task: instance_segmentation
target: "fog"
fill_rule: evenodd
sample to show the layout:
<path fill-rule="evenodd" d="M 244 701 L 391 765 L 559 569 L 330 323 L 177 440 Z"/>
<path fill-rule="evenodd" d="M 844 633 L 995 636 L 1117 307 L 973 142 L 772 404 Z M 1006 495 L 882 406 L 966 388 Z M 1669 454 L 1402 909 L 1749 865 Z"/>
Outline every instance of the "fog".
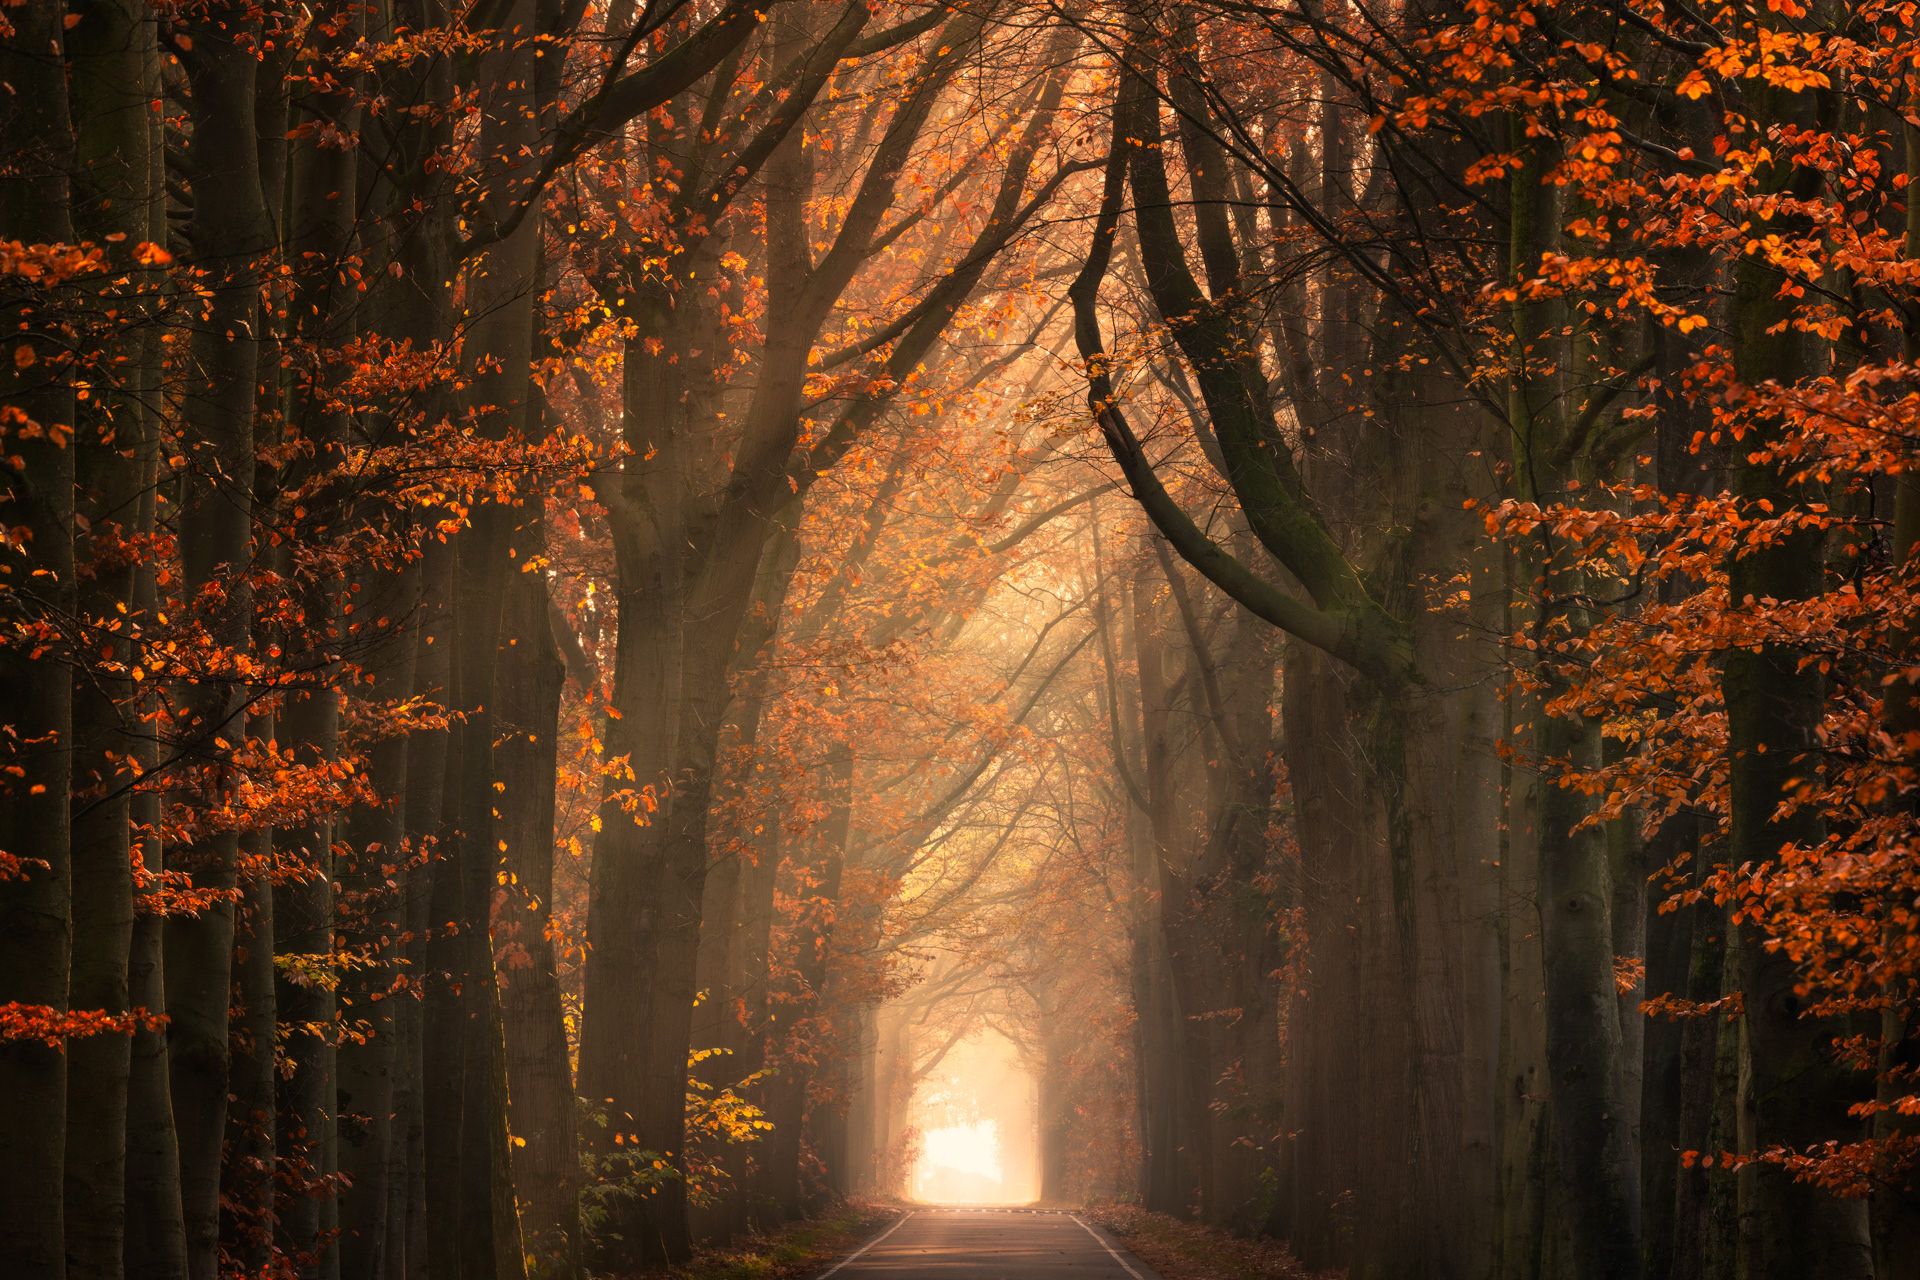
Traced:
<path fill-rule="evenodd" d="M 1030 1203 L 1039 1197 L 1037 1086 L 1012 1042 L 995 1031 L 971 1032 L 948 1052 L 940 1067 L 922 1081 L 911 1103 L 912 1123 L 918 1132 L 919 1150 L 912 1169 L 910 1191 L 914 1199 L 927 1203 L 965 1205 L 1009 1205 Z"/>

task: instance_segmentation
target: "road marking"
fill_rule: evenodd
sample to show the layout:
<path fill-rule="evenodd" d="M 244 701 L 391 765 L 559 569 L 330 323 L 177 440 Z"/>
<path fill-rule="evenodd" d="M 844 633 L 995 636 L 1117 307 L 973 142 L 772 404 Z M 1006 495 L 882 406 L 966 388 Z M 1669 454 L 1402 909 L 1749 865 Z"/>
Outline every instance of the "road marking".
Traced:
<path fill-rule="evenodd" d="M 892 1235 L 914 1215 L 914 1211 L 909 1211 L 906 1215 L 881 1234 L 822 1274 L 817 1280 L 826 1280 L 856 1260 Z"/>
<path fill-rule="evenodd" d="M 1134 1280 L 1146 1280 L 1143 1276 L 1098 1233 L 1076 1214 L 1069 1213 L 1069 1217 L 1083 1228 Z"/>

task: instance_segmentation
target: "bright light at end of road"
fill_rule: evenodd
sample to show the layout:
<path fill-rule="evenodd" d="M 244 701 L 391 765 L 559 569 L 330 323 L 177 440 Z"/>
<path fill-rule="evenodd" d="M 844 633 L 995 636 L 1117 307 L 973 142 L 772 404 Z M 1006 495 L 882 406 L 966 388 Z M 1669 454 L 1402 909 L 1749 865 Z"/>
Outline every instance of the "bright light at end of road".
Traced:
<path fill-rule="evenodd" d="M 971 1124 L 933 1128 L 925 1131 L 914 1192 L 926 1202 L 953 1204 L 996 1204 L 1009 1202 L 997 1121 L 986 1119 Z"/>
<path fill-rule="evenodd" d="M 924 1135 L 924 1165 L 931 1170 L 944 1169 L 981 1178 L 998 1185 L 1004 1179 L 997 1122 L 986 1120 L 971 1125 L 932 1129 Z"/>
<path fill-rule="evenodd" d="M 1027 1204 L 1039 1197 L 1036 1089 L 1015 1045 L 997 1031 L 981 1030 L 948 1045 L 936 1067 L 920 1081 L 912 1109 L 917 1150 L 909 1186 L 910 1194 L 923 1203 L 980 1206 Z"/>

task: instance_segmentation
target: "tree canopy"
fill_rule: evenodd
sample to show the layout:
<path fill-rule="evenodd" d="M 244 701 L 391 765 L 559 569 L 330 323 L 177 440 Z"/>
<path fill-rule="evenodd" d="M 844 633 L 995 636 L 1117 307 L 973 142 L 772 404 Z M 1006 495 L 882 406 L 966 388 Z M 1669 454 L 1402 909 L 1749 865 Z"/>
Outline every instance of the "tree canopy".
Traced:
<path fill-rule="evenodd" d="M 0 1135 L 0 1257 L 9 1275 L 97 1280 L 514 1280 L 637 1275 L 857 1199 L 980 1187 L 981 1169 L 936 1168 L 931 1135 L 993 1130 L 1034 1165 L 1020 1193 L 1057 1207 L 1115 1200 L 1285 1247 L 1306 1270 L 1467 1280 L 1903 1280 L 1920 1263 L 1920 486 L 1920 6 L 1892 0 L 1119 0 L 484 0 L 5 0 L 0 5 Z"/>

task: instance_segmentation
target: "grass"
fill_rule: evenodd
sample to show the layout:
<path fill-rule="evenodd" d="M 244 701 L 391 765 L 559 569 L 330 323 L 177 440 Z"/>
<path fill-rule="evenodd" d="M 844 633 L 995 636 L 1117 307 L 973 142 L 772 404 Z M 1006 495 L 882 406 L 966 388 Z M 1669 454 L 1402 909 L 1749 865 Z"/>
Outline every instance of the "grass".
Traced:
<path fill-rule="evenodd" d="M 1122 1240 L 1130 1252 L 1153 1267 L 1164 1280 L 1323 1280 L 1338 1273 L 1321 1273 L 1321 1278 L 1305 1269 L 1280 1241 L 1241 1238 L 1218 1229 L 1143 1210 L 1137 1206 L 1109 1203 L 1088 1210 L 1085 1215 Z"/>
<path fill-rule="evenodd" d="M 850 1201 L 815 1219 L 795 1223 L 767 1235 L 745 1238 L 726 1248 L 700 1252 L 692 1262 L 670 1273 L 677 1280 L 781 1280 L 809 1276 L 865 1241 L 900 1211 L 894 1206 L 882 1202 Z"/>

